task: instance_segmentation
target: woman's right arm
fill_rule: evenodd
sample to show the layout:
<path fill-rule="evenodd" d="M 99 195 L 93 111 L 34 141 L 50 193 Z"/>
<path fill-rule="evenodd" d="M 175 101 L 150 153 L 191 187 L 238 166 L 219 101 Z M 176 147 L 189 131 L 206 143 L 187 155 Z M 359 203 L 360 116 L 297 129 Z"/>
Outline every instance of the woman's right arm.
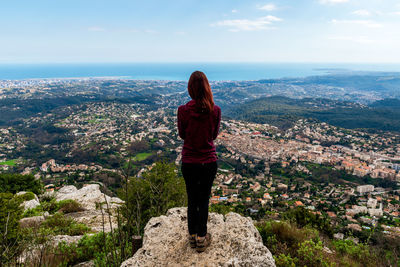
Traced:
<path fill-rule="evenodd" d="M 184 121 L 182 112 L 181 107 L 178 108 L 177 117 L 178 133 L 180 137 L 180 138 L 185 139 L 185 136 Z"/>

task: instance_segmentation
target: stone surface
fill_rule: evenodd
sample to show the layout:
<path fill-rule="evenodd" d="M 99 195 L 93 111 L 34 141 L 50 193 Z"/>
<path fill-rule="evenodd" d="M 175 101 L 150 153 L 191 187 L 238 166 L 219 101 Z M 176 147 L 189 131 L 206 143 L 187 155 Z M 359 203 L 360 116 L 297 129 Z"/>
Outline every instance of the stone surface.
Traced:
<path fill-rule="evenodd" d="M 22 252 L 18 259 L 18 264 L 21 264 L 23 266 L 39 266 L 40 260 L 45 261 L 42 257 L 45 255 L 42 255 L 43 251 L 50 248 L 54 248 L 58 246 L 62 241 L 69 245 L 70 244 L 79 242 L 79 240 L 83 238 L 83 235 L 79 236 L 57 235 L 50 237 L 48 242 L 44 244 L 34 244 L 28 245 L 26 249 Z M 48 266 L 42 262 L 43 263 L 40 266 Z M 52 255 L 50 251 L 48 255 Z M 81 265 L 84 266 L 91 266 L 89 265 Z M 54 265 L 49 265 L 52 266 Z"/>
<path fill-rule="evenodd" d="M 100 186 L 97 184 L 91 184 L 85 186 L 78 190 L 76 187 L 71 185 L 63 187 L 55 194 L 57 201 L 68 199 L 72 199 L 78 201 L 86 211 L 65 214 L 65 216 L 73 218 L 76 222 L 85 224 L 90 227 L 92 231 L 99 232 L 103 231 L 103 216 L 101 211 L 99 208 L 99 203 L 105 203 L 106 198 L 112 215 L 109 217 L 107 211 L 107 204 L 102 204 L 104 216 L 104 232 L 110 232 L 111 230 L 109 219 L 111 216 L 112 227 L 113 229 L 117 228 L 117 218 L 113 210 L 124 202 L 120 198 L 105 196 L 100 190 Z"/>
<path fill-rule="evenodd" d="M 94 267 L 95 265 L 94 261 L 88 261 L 86 262 L 80 263 L 73 266 L 74 267 Z"/>
<path fill-rule="evenodd" d="M 57 247 L 60 243 L 64 242 L 68 245 L 73 243 L 77 243 L 79 240 L 83 238 L 83 235 L 78 236 L 60 235 L 56 235 L 51 238 L 50 241 L 53 247 Z"/>
<path fill-rule="evenodd" d="M 40 202 L 35 199 L 31 199 L 33 200 L 26 201 L 21 204 L 24 206 L 24 210 L 33 209 L 40 205 Z"/>
<path fill-rule="evenodd" d="M 76 221 L 76 222 L 85 224 L 86 225 L 91 228 L 92 231 L 99 232 L 103 231 L 103 216 L 101 212 L 101 210 L 86 210 L 88 211 L 77 212 L 65 214 L 66 217 L 69 217 Z M 118 225 L 117 221 L 117 217 L 112 215 L 109 217 L 108 213 L 104 213 L 104 231 L 106 232 L 110 232 L 111 228 L 109 219 L 111 217 L 112 227 L 114 229 L 116 229 Z"/>
<path fill-rule="evenodd" d="M 84 209 L 89 210 L 96 210 L 96 203 L 105 203 L 105 199 L 106 199 L 108 203 L 111 210 L 124 202 L 119 198 L 106 196 L 105 198 L 103 194 L 100 190 L 100 186 L 97 184 L 90 184 L 85 186 L 78 190 L 76 187 L 71 185 L 62 187 L 59 191 L 55 193 L 55 196 L 57 201 L 69 199 L 76 200 L 81 204 Z M 102 206 L 106 209 L 106 204 Z"/>
<path fill-rule="evenodd" d="M 20 205 L 24 207 L 24 211 L 26 210 L 35 208 L 40 205 L 40 204 L 39 200 L 36 194 L 34 194 L 34 199 L 27 201 L 25 201 Z M 22 191 L 16 194 L 17 196 L 26 194 L 28 192 Z"/>
<path fill-rule="evenodd" d="M 142 267 L 151 266 L 177 266 L 181 267 L 190 266 L 247 266 L 251 267 L 266 266 L 275 266 L 274 260 L 269 250 L 263 245 L 260 234 L 254 226 L 252 220 L 241 216 L 235 213 L 230 213 L 224 216 L 220 214 L 212 213 L 209 214 L 208 229 L 212 236 L 212 244 L 202 253 L 198 253 L 193 249 L 189 247 L 188 238 L 186 208 L 174 208 L 169 210 L 166 216 L 155 217 L 150 220 L 146 226 L 143 241 L 143 247 L 137 251 L 133 257 L 125 261 L 121 266 L 138 266 Z"/>

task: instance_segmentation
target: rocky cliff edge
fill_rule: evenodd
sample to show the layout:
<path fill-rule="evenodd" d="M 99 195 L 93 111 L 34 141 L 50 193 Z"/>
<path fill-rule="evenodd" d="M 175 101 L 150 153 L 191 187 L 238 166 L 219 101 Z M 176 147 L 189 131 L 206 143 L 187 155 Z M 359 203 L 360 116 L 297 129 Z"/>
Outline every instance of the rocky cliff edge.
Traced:
<path fill-rule="evenodd" d="M 275 262 L 268 248 L 263 245 L 261 237 L 254 225 L 251 219 L 232 212 L 224 216 L 220 214 L 214 213 L 209 213 L 208 230 L 212 236 L 212 243 L 204 253 L 198 253 L 193 249 L 189 247 L 187 235 L 187 208 L 174 208 L 169 210 L 165 216 L 155 217 L 150 220 L 146 226 L 143 239 L 143 247 L 137 251 L 133 257 L 122 263 L 121 267 L 134 266 L 142 267 L 151 266 L 177 266 L 181 267 L 190 266 L 247 266 L 251 267 L 266 266 L 275 266 Z"/>

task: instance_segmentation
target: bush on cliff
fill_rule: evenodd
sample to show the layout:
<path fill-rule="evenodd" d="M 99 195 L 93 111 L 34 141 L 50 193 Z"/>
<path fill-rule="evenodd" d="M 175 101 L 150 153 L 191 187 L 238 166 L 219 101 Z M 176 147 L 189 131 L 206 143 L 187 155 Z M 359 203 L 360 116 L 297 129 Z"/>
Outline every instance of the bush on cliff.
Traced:
<path fill-rule="evenodd" d="M 20 205 L 22 201 L 18 198 L 15 198 L 13 194 L 9 193 L 0 193 L 0 263 L 4 264 L 8 264 L 12 260 L 21 252 L 19 245 L 20 240 L 21 236 L 19 229 L 19 220 L 22 214 L 22 209 Z"/>
<path fill-rule="evenodd" d="M 107 266 L 107 257 L 112 257 L 111 253 L 107 254 L 104 248 L 113 246 L 112 234 L 106 233 L 101 232 L 93 235 L 85 235 L 76 243 L 67 244 L 64 242 L 60 243 L 56 251 L 57 254 L 63 255 L 63 264 L 67 266 L 72 266 L 79 263 L 87 261 L 94 260 L 96 266 Z M 128 246 L 131 244 L 127 244 Z"/>
<path fill-rule="evenodd" d="M 141 235 L 145 226 L 151 217 L 159 216 L 165 214 L 172 207 L 186 206 L 186 193 L 185 184 L 183 178 L 178 176 L 177 173 L 176 166 L 172 163 L 158 162 L 148 171 L 143 173 L 141 177 L 131 177 L 123 190 L 120 191 L 120 196 L 125 202 L 123 209 L 123 213 L 128 222 L 127 226 L 132 228 L 128 230 L 133 234 L 137 234 Z"/>
<path fill-rule="evenodd" d="M 24 175 L 12 173 L 3 173 L 5 174 L 0 174 L 0 193 L 4 193 L 8 192 L 13 194 L 17 193 L 21 191 L 28 191 L 32 192 L 36 194 L 40 194 L 43 190 L 43 186 L 40 180 L 38 180 L 32 175 Z"/>
<path fill-rule="evenodd" d="M 75 200 L 69 199 L 65 200 L 58 201 L 59 209 L 58 211 L 63 213 L 65 214 L 67 213 L 80 212 L 85 210 L 80 203 Z"/>
<path fill-rule="evenodd" d="M 261 235 L 264 245 L 266 245 L 274 256 L 277 267 L 298 266 L 313 266 L 317 267 L 334 266 L 364 267 L 373 266 L 396 266 L 400 263 L 395 249 L 387 249 L 362 243 L 356 243 L 351 240 L 332 240 L 318 229 L 314 228 L 310 225 L 300 228 L 295 222 L 267 220 L 261 223 L 255 223 Z"/>
<path fill-rule="evenodd" d="M 41 224 L 40 228 L 44 230 L 46 229 L 50 231 L 49 233 L 53 234 L 54 235 L 68 235 L 72 236 L 77 235 L 82 235 L 90 231 L 90 228 L 83 224 L 75 222 L 72 218 L 65 217 L 62 213 L 55 213 L 54 215 L 49 217 Z"/>
<path fill-rule="evenodd" d="M 318 214 L 315 214 L 303 207 L 297 207 L 286 212 L 282 214 L 283 219 L 290 221 L 294 223 L 301 228 L 306 226 L 310 226 L 320 231 L 325 234 L 332 239 L 334 232 L 330 223 L 330 219 L 328 217 L 324 217 Z"/>

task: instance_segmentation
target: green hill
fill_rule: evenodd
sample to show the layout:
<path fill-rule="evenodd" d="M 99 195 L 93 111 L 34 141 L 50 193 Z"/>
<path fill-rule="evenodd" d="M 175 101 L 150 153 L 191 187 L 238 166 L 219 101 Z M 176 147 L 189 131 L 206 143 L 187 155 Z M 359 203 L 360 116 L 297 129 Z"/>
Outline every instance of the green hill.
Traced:
<path fill-rule="evenodd" d="M 311 119 L 315 119 L 336 126 L 352 129 L 361 128 L 373 130 L 394 131 L 400 131 L 400 101 L 396 99 L 389 99 L 374 103 L 370 106 L 363 105 L 350 102 L 311 98 L 295 99 L 279 96 L 273 96 L 254 100 L 229 109 L 226 114 L 228 117 L 260 123 L 266 123 L 274 125 L 284 129 L 291 127 L 295 121 L 302 118 Z"/>

